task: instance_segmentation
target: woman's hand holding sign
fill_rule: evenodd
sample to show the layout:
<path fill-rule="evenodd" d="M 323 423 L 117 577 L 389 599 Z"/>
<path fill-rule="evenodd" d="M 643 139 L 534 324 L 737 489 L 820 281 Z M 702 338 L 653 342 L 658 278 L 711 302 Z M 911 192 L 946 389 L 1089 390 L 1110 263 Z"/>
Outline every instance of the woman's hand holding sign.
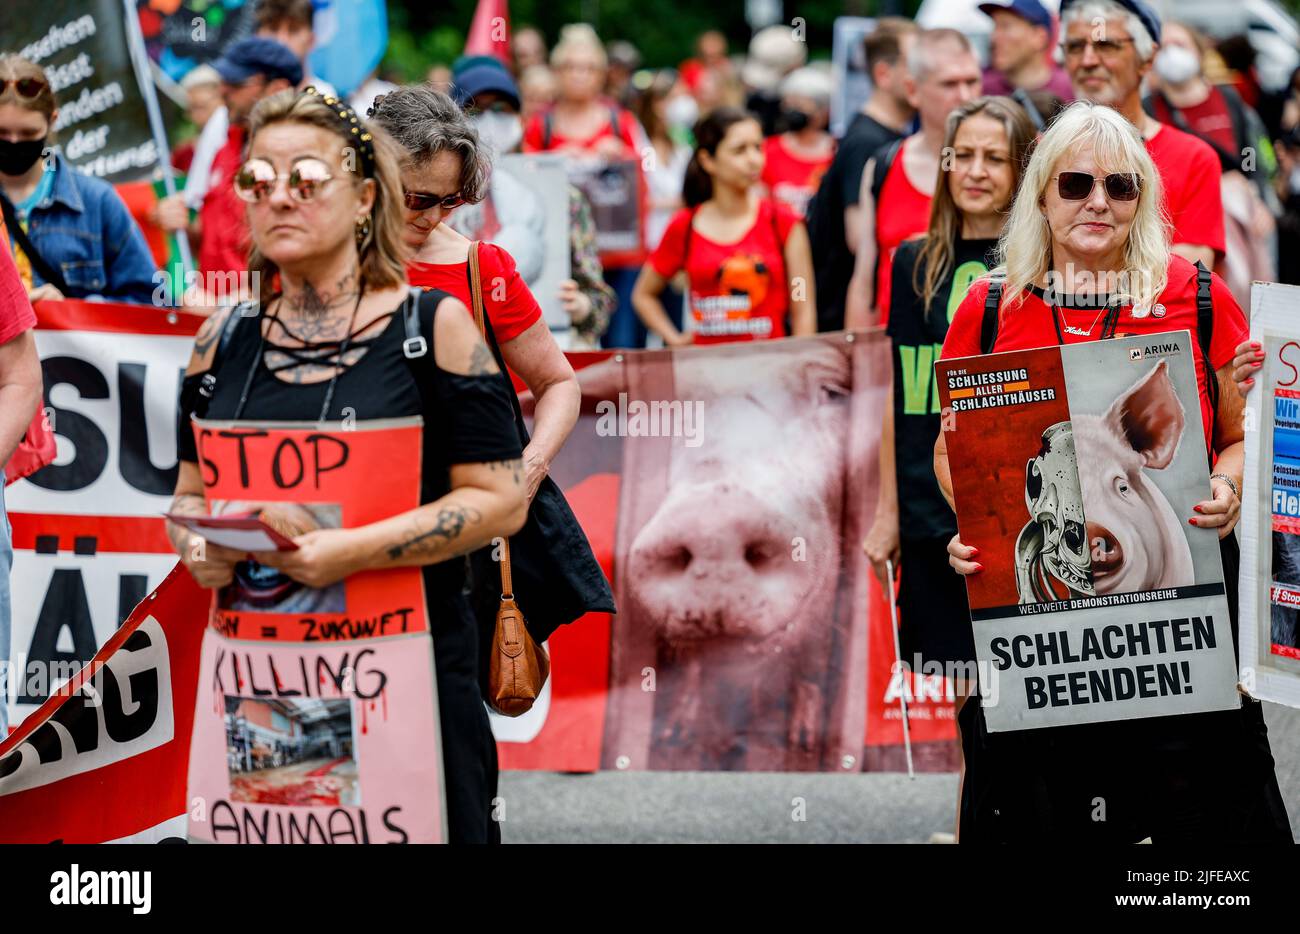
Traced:
<path fill-rule="evenodd" d="M 1240 515 L 1240 499 L 1236 491 L 1227 479 L 1217 475 L 1211 477 L 1212 499 L 1198 503 L 1193 508 L 1199 516 L 1189 518 L 1189 524 L 1199 528 L 1218 528 L 1218 538 L 1223 538 L 1233 530 Z"/>
<path fill-rule="evenodd" d="M 972 559 L 978 556 L 978 549 L 973 546 L 964 545 L 960 540 L 960 534 L 955 534 L 950 541 L 947 548 L 950 566 L 960 575 L 965 576 L 973 574 L 983 570 L 983 565 Z"/>
<path fill-rule="evenodd" d="M 323 589 L 365 568 L 363 545 L 356 530 L 326 528 L 308 531 L 294 538 L 296 549 L 252 553 L 251 557 L 260 564 L 277 569 L 294 580 L 311 588 Z"/>

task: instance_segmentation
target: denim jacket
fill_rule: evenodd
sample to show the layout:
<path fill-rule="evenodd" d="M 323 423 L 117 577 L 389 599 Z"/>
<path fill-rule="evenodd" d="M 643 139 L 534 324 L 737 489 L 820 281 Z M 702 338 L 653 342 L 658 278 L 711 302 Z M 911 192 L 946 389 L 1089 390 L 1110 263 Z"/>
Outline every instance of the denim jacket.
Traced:
<path fill-rule="evenodd" d="M 119 196 L 108 183 L 75 170 L 56 149 L 56 169 L 52 191 L 32 208 L 28 217 L 27 234 L 34 248 L 52 266 L 59 269 L 68 287 L 67 298 L 101 297 L 122 301 L 151 304 L 157 267 L 142 233 Z M 42 284 L 45 280 L 33 269 L 33 284 Z"/>

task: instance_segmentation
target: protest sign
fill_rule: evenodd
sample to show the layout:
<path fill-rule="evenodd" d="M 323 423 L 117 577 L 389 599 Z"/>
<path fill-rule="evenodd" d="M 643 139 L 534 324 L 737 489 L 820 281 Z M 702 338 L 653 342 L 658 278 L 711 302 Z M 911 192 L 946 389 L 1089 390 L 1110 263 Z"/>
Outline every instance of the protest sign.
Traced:
<path fill-rule="evenodd" d="M 132 613 L 86 665 L 45 688 L 31 690 L 48 698 L 0 747 L 0 843 L 45 843 L 154 842 L 185 839 L 186 775 L 198 677 L 199 648 L 204 628 L 196 623 L 194 608 L 203 606 L 208 596 L 179 566 Z M 33 666 L 23 672 L 24 679 L 44 678 L 44 670 Z"/>
<path fill-rule="evenodd" d="M 1300 707 L 1300 439 L 1300 288 L 1272 283 L 1255 283 L 1252 290 L 1251 339 L 1262 344 L 1266 356 L 1262 369 L 1255 376 L 1256 385 L 1247 398 L 1245 478 L 1241 518 L 1240 637 L 1241 682 L 1253 697 Z"/>
<path fill-rule="evenodd" d="M 505 249 L 515 261 L 517 270 L 541 307 L 546 322 L 563 349 L 567 348 L 571 320 L 558 300 L 559 283 L 570 277 L 569 218 L 568 180 L 563 157 L 556 154 L 515 154 L 500 156 L 494 161 L 487 197 L 479 203 L 463 205 L 451 217 L 449 225 L 470 239 L 490 242 Z"/>
<path fill-rule="evenodd" d="M 5 46 L 43 67 L 59 100 L 59 113 L 54 125 L 63 155 L 73 166 L 86 173 L 115 183 L 145 178 L 159 164 L 160 156 L 129 50 L 124 6 L 121 0 L 50 0 L 27 9 L 23 16 L 10 16 L 5 26 Z"/>
<path fill-rule="evenodd" d="M 785 653 L 756 654 L 750 676 L 731 658 L 736 680 L 779 675 L 802 687 L 805 716 L 818 691 L 834 704 L 825 714 L 799 722 L 805 736 L 787 750 L 770 744 L 759 754 L 717 756 L 695 735 L 693 752 L 665 755 L 664 742 L 636 738 L 647 714 L 663 717 L 686 699 L 669 688 L 687 666 L 605 613 L 592 613 L 548 638 L 552 676 L 532 711 L 516 719 L 491 716 L 502 768 L 589 771 L 605 768 L 672 768 L 693 758 L 727 769 L 765 768 L 778 759 L 842 772 L 903 767 L 900 699 L 907 697 L 918 768 L 951 769 L 954 737 L 950 686 L 941 675 L 895 671 L 888 602 L 859 559 L 860 516 L 875 503 L 877 422 L 866 415 L 882 407 L 889 379 L 888 353 L 880 335 L 852 335 L 666 351 L 568 354 L 583 387 L 582 416 L 551 469 L 623 602 L 638 586 L 620 579 L 651 505 L 637 486 L 647 476 L 687 493 L 710 451 L 736 486 L 734 503 L 750 496 L 785 501 L 782 485 L 803 488 L 813 482 L 799 465 L 816 444 L 828 449 L 815 483 L 828 499 L 780 507 L 800 527 L 786 544 L 787 565 L 771 564 L 760 577 L 803 583 L 808 605 L 834 604 L 825 620 L 802 608 L 787 620 L 799 660 Z M 175 407 L 179 384 L 201 316 L 150 307 L 84 302 L 40 302 L 36 335 L 59 452 L 57 462 L 6 490 L 16 544 L 13 598 L 15 671 L 29 659 L 75 671 L 112 637 L 133 607 L 165 578 L 177 560 L 162 526 L 176 480 Z M 218 610 L 224 638 L 253 640 L 260 646 L 333 644 L 347 634 L 401 630 L 403 602 L 377 614 L 344 623 L 345 614 L 317 614 L 329 624 L 311 634 L 327 641 L 306 643 L 306 627 L 273 621 L 276 639 L 261 640 L 261 625 L 249 611 Z M 40 682 L 11 680 L 11 724 L 17 724 L 49 696 Z M 322 460 L 303 436 L 298 444 L 308 485 L 320 466 L 323 490 L 336 475 L 329 441 L 317 440 Z M 207 598 L 179 601 L 160 622 L 203 630 L 209 623 Z M 648 435 L 650 411 L 686 414 L 687 404 L 703 421 L 678 424 L 679 434 Z M 204 455 L 227 467 L 226 479 L 238 485 L 238 440 L 224 439 Z M 752 430 L 764 445 L 760 456 L 728 448 L 730 432 Z M 296 479 L 298 458 L 290 445 L 278 455 L 281 480 Z M 757 722 L 752 709 L 728 724 L 742 745 Z M 660 674 L 657 695 L 644 696 L 637 661 Z M 629 618 L 658 627 L 665 616 L 623 603 Z M 845 640 L 841 655 L 824 656 L 824 635 Z M 725 700 L 713 687 L 699 696 L 702 711 Z M 744 509 L 724 512 L 746 530 Z M 773 374 L 756 389 L 752 373 Z M 240 487 L 227 495 L 233 503 L 245 498 Z M 199 593 L 181 570 L 187 594 Z M 272 469 L 258 447 L 259 469 Z"/>
<path fill-rule="evenodd" d="M 224 422 L 195 420 L 198 462 L 210 514 L 216 516 L 253 514 L 290 539 L 315 529 L 356 528 L 420 506 L 420 428 L 419 419 L 363 420 L 348 424 L 319 424 Z M 237 567 L 234 581 L 216 597 L 214 626 L 228 638 L 312 642 L 387 636 L 428 631 L 422 573 L 416 566 L 362 572 L 321 590 L 297 584 L 281 573 L 250 561 Z"/>
<path fill-rule="evenodd" d="M 177 311 L 172 313 L 149 306 L 73 301 L 36 303 L 37 325 L 34 335 L 44 375 L 46 413 L 59 446 L 56 461 L 4 491 L 13 536 L 12 639 L 13 669 L 82 666 L 105 644 L 141 600 L 159 585 L 177 561 L 161 518 L 170 505 L 176 481 L 176 403 L 181 377 L 203 315 Z M 10 680 L 8 723 L 14 726 L 46 699 L 48 690 Z"/>
<path fill-rule="evenodd" d="M 833 26 L 832 51 L 832 71 L 834 86 L 830 107 L 829 131 L 838 139 L 843 137 L 854 117 L 869 98 L 872 89 L 870 72 L 867 65 L 864 41 L 875 29 L 875 19 L 861 17 L 844 16 L 835 18 Z"/>
<path fill-rule="evenodd" d="M 589 202 L 596 231 L 596 245 L 602 264 L 607 268 L 618 268 L 641 264 L 646 256 L 645 227 L 647 208 L 647 188 L 640 161 L 633 159 L 611 161 L 589 156 L 570 155 L 565 158 L 569 181 L 582 192 Z"/>
<path fill-rule="evenodd" d="M 1227 709 L 1238 706 L 1232 640 L 1216 530 L 1192 527 L 1193 505 L 1210 497 L 1205 441 L 1192 354 L 1198 350 L 1187 331 L 940 361 L 936 373 L 961 540 L 977 549 L 983 570 L 966 578 L 988 727 L 997 731 Z"/>
<path fill-rule="evenodd" d="M 250 559 L 235 565 L 233 582 L 213 594 L 212 624 L 204 639 L 189 772 L 190 836 L 203 841 L 243 843 L 320 842 L 437 842 L 443 837 L 440 749 L 433 653 L 422 569 L 415 566 L 359 572 L 326 587 L 314 588 Z M 291 540 L 312 530 L 360 527 L 420 506 L 422 431 L 420 418 L 319 423 L 194 421 L 199 469 L 211 515 L 252 515 Z"/>

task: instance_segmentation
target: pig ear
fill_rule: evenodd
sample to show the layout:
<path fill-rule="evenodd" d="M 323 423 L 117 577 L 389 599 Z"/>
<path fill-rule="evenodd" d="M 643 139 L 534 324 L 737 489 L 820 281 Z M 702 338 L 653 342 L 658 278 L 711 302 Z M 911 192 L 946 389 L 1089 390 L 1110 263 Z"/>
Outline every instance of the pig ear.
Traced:
<path fill-rule="evenodd" d="M 1143 457 L 1145 466 L 1160 469 L 1167 467 L 1173 458 L 1185 425 L 1184 409 L 1175 392 L 1166 361 L 1162 360 L 1125 393 L 1114 401 L 1104 416 L 1104 420 L 1113 431 Z"/>

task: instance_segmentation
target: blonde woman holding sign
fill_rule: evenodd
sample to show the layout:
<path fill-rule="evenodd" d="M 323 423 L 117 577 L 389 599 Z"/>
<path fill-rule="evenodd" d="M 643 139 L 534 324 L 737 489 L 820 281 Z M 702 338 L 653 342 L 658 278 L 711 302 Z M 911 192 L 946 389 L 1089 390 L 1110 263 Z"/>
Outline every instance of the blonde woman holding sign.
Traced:
<path fill-rule="evenodd" d="M 206 515 L 205 482 L 212 484 L 212 465 L 195 438 L 190 416 L 239 423 L 354 424 L 419 416 L 423 421 L 418 506 L 354 528 L 317 528 L 291 536 L 297 550 L 249 554 L 195 541 L 194 534 L 173 522 L 168 529 L 177 552 L 198 583 L 217 590 L 251 575 L 263 585 L 269 576 L 282 587 L 327 588 L 362 572 L 396 568 L 421 568 L 429 631 L 433 636 L 449 839 L 453 842 L 499 842 L 499 827 L 491 815 L 497 775 L 495 747 L 477 680 L 477 629 L 464 596 L 464 561 L 451 560 L 518 530 L 527 512 L 520 446 L 504 381 L 464 304 L 442 292 L 413 293 L 405 280 L 401 181 L 391 144 L 371 131 L 345 103 L 310 91 L 269 97 L 252 112 L 247 157 L 233 184 L 246 203 L 253 244 L 251 268 L 261 274 L 261 302 L 212 318 L 198 335 L 182 393 L 178 442 L 180 466 L 173 512 Z M 356 496 L 393 498 L 411 491 L 386 491 L 381 477 Z"/>
<path fill-rule="evenodd" d="M 1133 335 L 1189 330 L 1200 347 L 1194 358 L 1200 399 L 1183 403 L 1202 416 L 1212 467 L 1210 497 L 1194 506 L 1189 525 L 1218 530 L 1235 640 L 1239 552 L 1231 532 L 1239 516 L 1243 460 L 1242 400 L 1233 381 L 1234 356 L 1247 335 L 1243 314 L 1220 278 L 1172 253 L 1162 211 L 1162 181 L 1136 128 L 1111 108 L 1078 102 L 1062 113 L 1040 139 L 1027 167 L 1001 242 L 1002 265 L 988 277 L 974 284 L 956 312 L 942 348 L 944 359 Z M 1260 704 L 1245 697 L 1237 710 L 987 734 L 980 704 L 967 704 L 960 718 L 967 764 L 961 819 L 963 841 L 1030 841 L 1046 834 L 1093 841 L 1290 842 L 1291 831 L 1278 786 Z M 962 576 L 981 572 L 977 544 L 954 536 L 948 547 L 951 566 Z M 945 435 L 941 432 L 935 446 L 935 473 L 945 497 L 953 503 Z"/>

